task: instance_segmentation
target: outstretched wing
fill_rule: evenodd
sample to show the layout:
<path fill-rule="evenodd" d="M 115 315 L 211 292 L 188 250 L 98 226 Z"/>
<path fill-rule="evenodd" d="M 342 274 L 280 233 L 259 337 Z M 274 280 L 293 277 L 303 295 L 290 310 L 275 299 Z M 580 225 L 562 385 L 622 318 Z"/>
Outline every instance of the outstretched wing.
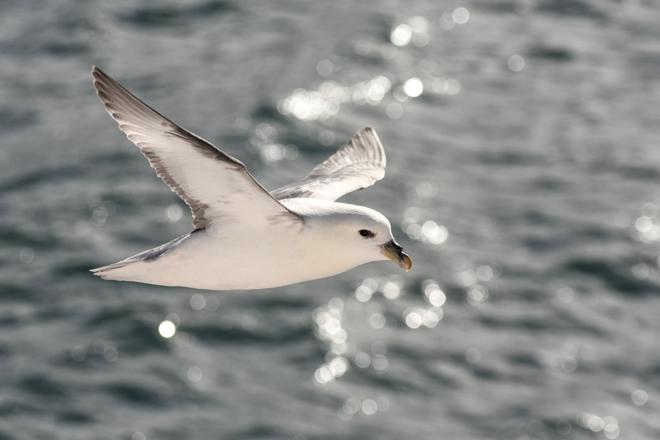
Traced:
<path fill-rule="evenodd" d="M 141 101 L 121 85 L 97 67 L 92 68 L 93 83 L 98 95 L 108 112 L 127 136 L 147 159 L 156 173 L 191 209 L 195 229 L 202 229 L 221 220 L 229 220 L 253 223 L 257 222 L 279 220 L 283 218 L 298 219 L 297 215 L 289 211 L 264 189 L 254 178 L 240 161 L 226 154 L 208 142 L 172 122 Z"/>
<path fill-rule="evenodd" d="M 347 193 L 373 185 L 377 181 L 383 178 L 385 173 L 386 159 L 383 147 L 374 129 L 370 127 L 366 127 L 354 135 L 350 141 L 322 163 L 318 165 L 305 177 L 301 180 L 277 189 L 270 193 L 279 200 L 290 198 L 311 198 L 327 200 L 335 200 Z"/>

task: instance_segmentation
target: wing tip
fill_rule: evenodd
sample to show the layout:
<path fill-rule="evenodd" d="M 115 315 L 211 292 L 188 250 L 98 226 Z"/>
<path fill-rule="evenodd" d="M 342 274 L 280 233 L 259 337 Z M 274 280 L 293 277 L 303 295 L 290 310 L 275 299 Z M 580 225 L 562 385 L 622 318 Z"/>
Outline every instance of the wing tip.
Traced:
<path fill-rule="evenodd" d="M 92 78 L 95 79 L 99 79 L 97 78 L 101 76 L 105 74 L 104 73 L 100 68 L 95 65 L 92 65 L 91 72 Z"/>
<path fill-rule="evenodd" d="M 94 64 L 91 67 L 91 71 L 92 75 L 97 76 L 107 76 L 107 74 L 101 68 Z"/>
<path fill-rule="evenodd" d="M 121 85 L 100 68 L 96 65 L 92 65 L 91 74 L 92 80 L 92 84 L 97 94 L 102 100 L 106 105 L 108 101 L 108 97 L 104 98 L 100 95 L 104 93 L 106 94 L 111 93 L 115 90 L 120 89 L 118 90 L 125 89 Z"/>
<path fill-rule="evenodd" d="M 100 97 L 100 93 L 102 92 L 102 87 L 106 85 L 104 83 L 107 76 L 100 68 L 93 64 L 91 70 L 92 84 L 97 95 Z"/>
<path fill-rule="evenodd" d="M 384 147 L 375 129 L 370 126 L 365 126 L 354 135 L 352 139 L 352 144 L 357 144 L 356 147 L 365 151 L 371 158 L 380 162 L 384 169 L 386 166 L 386 156 Z"/>
<path fill-rule="evenodd" d="M 378 135 L 376 131 L 373 127 L 369 126 L 366 126 L 361 129 L 355 133 L 354 138 L 359 138 L 363 136 L 367 136 L 373 138 L 380 143 L 380 140 Z"/>
<path fill-rule="evenodd" d="M 356 135 L 365 135 L 372 136 L 379 141 L 380 141 L 376 131 L 372 126 L 366 126 L 356 133 L 358 134 Z"/>

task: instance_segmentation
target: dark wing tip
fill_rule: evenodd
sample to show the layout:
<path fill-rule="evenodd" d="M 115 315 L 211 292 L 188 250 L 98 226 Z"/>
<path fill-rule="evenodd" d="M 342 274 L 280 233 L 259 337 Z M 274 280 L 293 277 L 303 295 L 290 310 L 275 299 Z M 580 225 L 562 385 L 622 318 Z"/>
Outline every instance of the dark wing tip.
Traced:
<path fill-rule="evenodd" d="M 97 94 L 106 105 L 109 101 L 108 96 L 104 97 L 101 96 L 102 92 L 107 94 L 119 91 L 131 95 L 125 88 L 101 69 L 94 64 L 91 71 L 93 88 L 94 87 Z"/>
<path fill-rule="evenodd" d="M 91 71 L 92 78 L 94 81 L 95 82 L 99 80 L 104 76 L 106 76 L 104 72 L 99 68 L 95 65 L 93 65 Z"/>
<path fill-rule="evenodd" d="M 107 88 L 107 84 L 108 75 L 95 65 L 93 65 L 91 72 L 92 80 L 92 84 L 96 92 L 99 97 L 102 89 Z"/>
<path fill-rule="evenodd" d="M 93 77 L 106 77 L 108 76 L 102 69 L 95 65 L 92 65 L 92 67 L 91 72 Z"/>

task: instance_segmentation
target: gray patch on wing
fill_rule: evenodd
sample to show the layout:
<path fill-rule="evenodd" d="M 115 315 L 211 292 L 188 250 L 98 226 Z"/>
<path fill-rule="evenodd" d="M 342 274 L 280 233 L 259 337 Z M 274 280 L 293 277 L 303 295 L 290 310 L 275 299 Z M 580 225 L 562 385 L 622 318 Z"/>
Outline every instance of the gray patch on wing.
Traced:
<path fill-rule="evenodd" d="M 290 221 L 290 213 L 284 213 L 272 215 L 268 217 L 269 224 L 272 226 L 280 226 L 289 225 L 294 227 L 301 228 L 305 225 L 305 220 L 304 216 L 291 210 L 287 208 L 289 212 L 295 215 L 298 220 L 299 221 L 293 222 Z"/>
<path fill-rule="evenodd" d="M 205 215 L 208 205 L 203 203 L 187 194 L 179 184 L 173 179 L 165 166 L 155 152 L 149 148 L 143 147 L 140 151 L 148 160 L 158 177 L 166 183 L 189 207 L 192 213 L 193 222 L 193 226 L 198 229 L 204 229 L 208 224 L 208 220 Z"/>

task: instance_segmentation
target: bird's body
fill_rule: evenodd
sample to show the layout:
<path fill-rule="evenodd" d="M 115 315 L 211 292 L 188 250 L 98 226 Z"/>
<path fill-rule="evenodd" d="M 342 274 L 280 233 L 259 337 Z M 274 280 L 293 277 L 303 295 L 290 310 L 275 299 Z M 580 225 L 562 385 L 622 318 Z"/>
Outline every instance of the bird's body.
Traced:
<path fill-rule="evenodd" d="M 94 85 L 107 110 L 127 135 L 147 158 L 156 172 L 192 209 L 195 231 L 162 245 L 113 264 L 92 270 L 95 274 L 105 279 L 215 290 L 236 290 L 271 288 L 331 276 L 371 261 L 393 259 L 408 270 L 412 263 L 392 238 L 389 221 L 381 214 L 369 208 L 333 201 L 343 194 L 372 184 L 384 176 L 385 154 L 373 129 L 365 128 L 336 153 L 318 166 L 302 180 L 269 193 L 258 183 L 241 163 L 200 138 L 178 126 L 149 107 L 100 70 L 93 68 Z"/>
<path fill-rule="evenodd" d="M 263 289 L 328 277 L 345 271 L 364 263 L 364 255 L 344 249 L 342 244 L 333 239 L 333 234 L 327 234 L 323 223 L 332 223 L 338 211 L 343 213 L 367 208 L 327 201 L 314 201 L 310 208 L 309 200 L 299 199 L 289 199 L 282 202 L 295 209 L 304 203 L 301 214 L 306 222 L 282 224 L 274 234 L 272 230 L 239 223 L 231 223 L 221 228 L 207 228 L 185 235 L 165 244 L 109 266 L 115 268 L 99 273 L 103 278 L 169 286 L 182 286 L 201 289 L 224 290 Z"/>

